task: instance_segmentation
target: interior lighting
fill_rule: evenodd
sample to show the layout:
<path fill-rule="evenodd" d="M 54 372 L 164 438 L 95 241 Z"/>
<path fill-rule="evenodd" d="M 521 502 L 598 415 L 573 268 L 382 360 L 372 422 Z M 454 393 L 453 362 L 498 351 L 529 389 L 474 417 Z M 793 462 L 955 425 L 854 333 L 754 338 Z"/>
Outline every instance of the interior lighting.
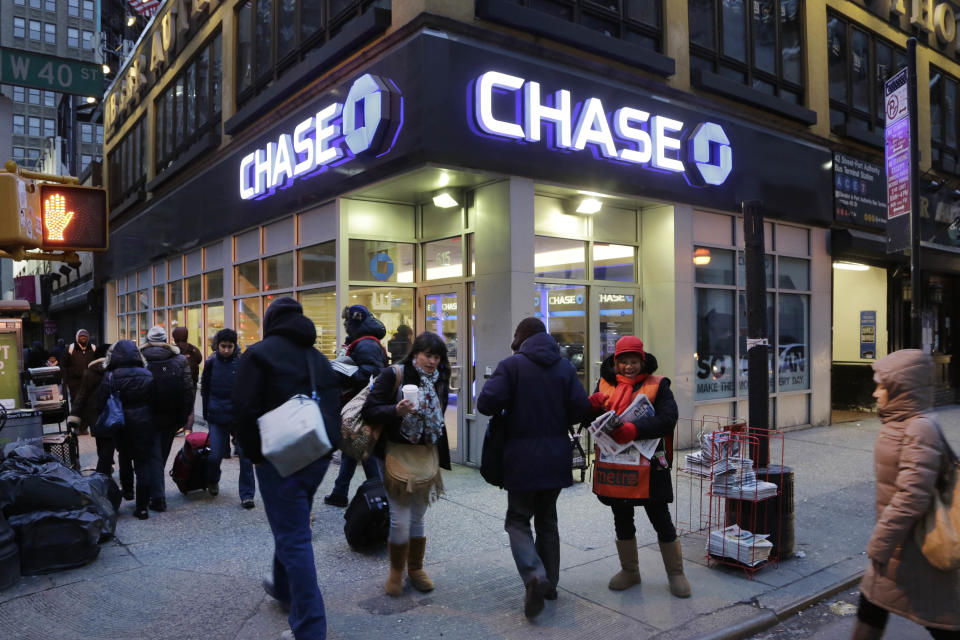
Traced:
<path fill-rule="evenodd" d="M 590 215 L 595 214 L 601 211 L 603 205 L 601 200 L 591 197 L 586 197 L 581 200 L 576 209 L 577 213 Z"/>
<path fill-rule="evenodd" d="M 131 15 L 127 17 L 126 24 L 129 28 L 135 25 L 136 21 L 136 17 L 132 15 Z"/>
<path fill-rule="evenodd" d="M 833 268 L 837 270 L 858 271 L 867 271 L 870 266 L 858 263 L 842 261 L 833 263 Z"/>
<path fill-rule="evenodd" d="M 696 248 L 693 254 L 693 263 L 697 266 L 704 266 L 708 265 L 711 261 L 711 255 L 709 249 L 705 248 Z"/>
<path fill-rule="evenodd" d="M 104 75 L 110 74 L 111 72 L 109 65 L 103 63 L 102 67 L 102 71 Z"/>
<path fill-rule="evenodd" d="M 454 189 L 444 189 L 433 194 L 433 201 L 434 205 L 440 208 L 452 208 L 458 206 L 459 202 Z"/>

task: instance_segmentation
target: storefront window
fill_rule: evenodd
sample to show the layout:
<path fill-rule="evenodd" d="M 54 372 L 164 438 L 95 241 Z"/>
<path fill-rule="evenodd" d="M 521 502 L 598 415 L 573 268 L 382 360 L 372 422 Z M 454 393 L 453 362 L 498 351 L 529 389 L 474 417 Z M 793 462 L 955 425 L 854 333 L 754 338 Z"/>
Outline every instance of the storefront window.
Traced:
<path fill-rule="evenodd" d="M 183 304 L 183 280 L 176 280 L 168 284 L 169 303 L 171 306 Z"/>
<path fill-rule="evenodd" d="M 166 328 L 166 311 L 162 310 L 154 311 L 154 315 L 153 326 L 160 326 Z"/>
<path fill-rule="evenodd" d="M 734 291 L 718 289 L 696 289 L 696 329 L 697 341 L 695 357 L 696 361 L 696 377 L 695 400 L 733 397 L 735 392 L 734 379 Z"/>
<path fill-rule="evenodd" d="M 200 275 L 185 278 L 187 298 L 185 302 L 198 302 L 202 300 L 202 280 Z"/>
<path fill-rule="evenodd" d="M 775 289 L 774 256 L 767 254 L 764 257 L 766 284 L 767 289 Z M 738 268 L 738 283 L 741 288 L 746 287 L 745 256 L 744 252 L 738 250 L 737 254 Z"/>
<path fill-rule="evenodd" d="M 635 248 L 631 246 L 594 242 L 593 247 L 593 279 L 624 282 L 635 282 L 634 268 L 635 262 Z"/>
<path fill-rule="evenodd" d="M 117 297 L 117 303 L 118 313 L 121 314 L 125 313 L 126 309 L 126 297 L 122 295 Z"/>
<path fill-rule="evenodd" d="M 425 280 L 435 280 L 439 279 L 463 277 L 464 273 L 463 266 L 463 255 L 462 240 L 460 236 L 423 244 L 424 276 Z"/>
<path fill-rule="evenodd" d="M 584 242 L 543 236 L 536 236 L 535 241 L 535 252 L 534 265 L 536 277 L 567 279 L 585 279 L 585 265 L 586 247 Z"/>
<path fill-rule="evenodd" d="M 144 289 L 139 291 L 137 295 L 138 303 L 138 310 L 147 310 L 149 306 L 150 293 L 148 289 Z"/>
<path fill-rule="evenodd" d="M 364 240 L 349 240 L 349 276 L 351 280 L 360 281 L 372 281 L 406 283 L 414 282 L 414 244 Z"/>
<path fill-rule="evenodd" d="M 313 321 L 317 334 L 316 347 L 329 358 L 336 358 L 337 344 L 336 337 L 337 327 L 340 317 L 337 307 L 335 287 L 299 292 L 298 297 L 303 307 L 304 315 Z"/>
<path fill-rule="evenodd" d="M 126 326 L 127 316 L 120 316 L 118 319 L 118 335 L 120 340 L 127 339 Z"/>
<path fill-rule="evenodd" d="M 535 294 L 533 303 L 534 315 L 543 321 L 549 333 L 556 339 L 563 357 L 567 358 L 574 366 L 582 383 L 586 384 L 585 350 L 587 331 L 587 310 L 586 287 L 555 284 L 535 283 Z"/>
<path fill-rule="evenodd" d="M 204 274 L 205 286 L 205 299 L 215 299 L 223 297 L 223 270 L 221 269 Z"/>
<path fill-rule="evenodd" d="M 165 285 L 158 285 L 153 287 L 154 297 L 154 307 L 161 307 L 165 306 Z"/>
<path fill-rule="evenodd" d="M 779 257 L 778 264 L 779 288 L 783 289 L 798 290 L 810 290 L 810 276 L 809 272 L 810 266 L 809 260 L 783 257 Z"/>
<path fill-rule="evenodd" d="M 636 335 L 636 323 L 634 311 L 635 303 L 635 296 L 621 293 L 600 293 L 598 297 L 600 340 L 600 356 L 598 360 L 602 361 L 614 353 L 617 340 L 622 337 Z"/>
<path fill-rule="evenodd" d="M 738 295 L 739 315 L 739 362 L 738 395 L 743 396 L 748 395 L 748 378 L 749 364 L 747 347 L 748 327 L 746 296 L 745 291 L 740 291 Z M 767 293 L 767 336 L 769 344 L 768 355 L 769 392 L 774 394 L 776 381 L 774 375 L 774 339 L 776 331 L 775 322 L 776 313 L 775 294 Z"/>
<path fill-rule="evenodd" d="M 137 311 L 137 303 L 136 294 L 137 293 L 133 292 L 126 295 L 127 302 L 127 311 L 131 313 Z"/>
<path fill-rule="evenodd" d="M 136 340 L 138 343 L 142 343 L 146 341 L 146 336 L 150 326 L 147 312 L 138 314 L 138 331 Z"/>
<path fill-rule="evenodd" d="M 734 252 L 729 250 L 701 247 L 694 247 L 695 280 L 698 284 L 735 285 Z"/>
<path fill-rule="evenodd" d="M 779 324 L 778 347 L 779 372 L 778 381 L 780 391 L 804 390 L 810 387 L 808 368 L 809 334 L 809 296 L 793 294 L 779 294 Z"/>
<path fill-rule="evenodd" d="M 204 344 L 198 345 L 204 357 L 209 352 L 215 350 L 216 346 L 213 342 L 215 336 L 217 332 L 224 328 L 224 307 L 222 303 L 208 304 L 204 306 L 205 312 L 205 331 L 206 331 Z"/>
<path fill-rule="evenodd" d="M 236 317 L 238 340 L 241 347 L 246 348 L 260 340 L 260 327 L 261 323 L 260 304 L 260 299 L 257 297 L 252 297 L 236 300 L 236 307 L 237 311 Z"/>
<path fill-rule="evenodd" d="M 293 286 L 293 253 L 285 253 L 263 259 L 264 281 L 264 290 L 269 291 L 278 289 L 289 288 Z"/>
<path fill-rule="evenodd" d="M 351 287 L 349 294 L 349 305 L 360 304 L 366 306 L 385 325 L 386 331 L 385 346 L 387 341 L 401 324 L 411 328 L 416 326 L 414 320 L 415 296 L 416 290 L 412 288 L 360 287 Z"/>
<path fill-rule="evenodd" d="M 334 241 L 324 243 L 307 247 L 298 251 L 299 269 L 298 276 L 300 285 L 320 284 L 336 280 L 336 247 Z"/>
<path fill-rule="evenodd" d="M 260 289 L 260 264 L 259 260 L 252 260 L 247 262 L 240 264 L 235 267 L 235 279 L 234 294 L 241 295 L 258 292 Z"/>
<path fill-rule="evenodd" d="M 200 305 L 194 305 L 184 309 L 185 326 L 188 331 L 188 335 L 195 341 L 202 341 L 203 331 L 203 324 L 202 309 Z"/>
<path fill-rule="evenodd" d="M 183 308 L 169 309 L 168 319 L 170 324 L 170 329 L 171 331 L 176 328 L 184 325 L 184 315 Z"/>
<path fill-rule="evenodd" d="M 936 166 L 954 173 L 958 171 L 958 160 L 960 160 L 960 147 L 957 134 L 958 128 L 957 123 L 960 111 L 957 107 L 958 80 L 938 68 L 930 67 L 930 105 L 932 158 Z"/>

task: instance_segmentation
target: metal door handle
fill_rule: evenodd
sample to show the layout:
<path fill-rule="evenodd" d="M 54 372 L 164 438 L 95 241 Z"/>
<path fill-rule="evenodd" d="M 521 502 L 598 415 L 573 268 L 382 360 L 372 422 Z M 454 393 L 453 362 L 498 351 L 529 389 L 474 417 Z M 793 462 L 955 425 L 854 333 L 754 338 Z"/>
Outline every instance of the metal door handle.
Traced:
<path fill-rule="evenodd" d="M 451 381 L 452 384 L 453 377 L 453 370 L 455 369 L 459 371 L 461 369 L 461 365 L 456 365 L 451 367 Z M 460 387 L 453 387 L 451 383 L 449 389 L 451 391 L 458 392 L 460 391 Z"/>

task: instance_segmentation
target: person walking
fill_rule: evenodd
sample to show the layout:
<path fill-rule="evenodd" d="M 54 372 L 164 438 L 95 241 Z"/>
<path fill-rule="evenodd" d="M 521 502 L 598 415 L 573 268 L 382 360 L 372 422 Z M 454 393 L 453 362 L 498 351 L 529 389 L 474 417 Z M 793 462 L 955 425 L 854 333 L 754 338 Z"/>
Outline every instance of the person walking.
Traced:
<path fill-rule="evenodd" d="M 333 451 L 284 478 L 262 454 L 258 418 L 279 406 L 296 394 L 311 395 L 311 367 L 325 428 L 331 443 L 336 446 L 340 438 L 339 386 L 329 362 L 314 346 L 317 337 L 314 323 L 304 315 L 300 303 L 288 297 L 281 297 L 271 303 L 264 316 L 264 339 L 248 348 L 241 357 L 232 396 L 238 438 L 243 452 L 254 463 L 264 509 L 274 538 L 273 577 L 263 582 L 268 595 L 289 606 L 290 631 L 285 631 L 281 638 L 301 640 L 323 640 L 326 636 L 326 618 L 323 600 L 318 584 L 313 551 L 310 513 L 315 493 L 331 461 Z"/>
<path fill-rule="evenodd" d="M 594 490 L 601 503 L 611 507 L 613 513 L 617 548 L 621 570 L 611 578 L 608 587 L 612 590 L 623 590 L 641 582 L 634 516 L 635 507 L 643 506 L 656 532 L 671 594 L 680 598 L 688 598 L 692 592 L 683 571 L 681 546 L 667 506 L 674 500 L 670 470 L 672 457 L 673 435 L 678 418 L 678 410 L 668 378 L 653 375 L 658 365 L 655 357 L 644 350 L 642 339 L 634 336 L 623 336 L 616 342 L 614 355 L 605 359 L 601 366 L 601 376 L 596 392 L 589 398 L 595 416 L 612 409 L 619 414 L 626 410 L 640 393 L 644 394 L 653 406 L 655 414 L 635 423 L 624 422 L 610 434 L 617 443 L 660 438 L 660 442 L 652 460 L 642 462 L 635 467 L 640 478 L 647 476 L 650 480 L 629 488 L 605 486 L 598 481 L 598 472 L 594 472 Z M 598 452 L 598 463 L 604 462 Z M 626 498 L 625 493 L 635 494 Z"/>
<path fill-rule="evenodd" d="M 916 522 L 925 517 L 941 474 L 953 463 L 949 448 L 936 421 L 929 413 L 932 407 L 934 382 L 934 363 L 929 355 L 919 350 L 905 349 L 889 354 L 873 364 L 878 412 L 882 425 L 874 449 L 877 519 L 866 548 L 870 562 L 861 581 L 859 606 L 852 636 L 853 640 L 874 640 L 882 637 L 890 612 L 899 615 L 926 627 L 932 638 L 960 640 L 960 570 L 942 571 L 932 566 L 925 558 L 913 535 Z"/>
<path fill-rule="evenodd" d="M 166 464 L 177 431 L 181 428 L 192 408 L 194 386 L 191 380 L 189 366 L 177 347 L 166 342 L 166 332 L 162 326 L 154 326 L 148 331 L 147 342 L 140 346 L 141 352 L 153 376 L 154 400 L 152 413 L 154 426 L 159 435 L 159 447 L 156 452 L 157 456 L 154 469 L 157 474 L 153 487 L 149 506 L 151 510 L 162 512 L 166 510 L 165 474 Z"/>
<path fill-rule="evenodd" d="M 401 324 L 397 328 L 394 334 L 387 344 L 387 349 L 390 355 L 391 364 L 399 363 L 406 355 L 410 347 L 410 340 L 412 336 L 412 331 L 409 326 Z"/>
<path fill-rule="evenodd" d="M 158 457 L 156 451 L 160 446 L 158 433 L 153 426 L 152 412 L 154 391 L 153 376 L 146 366 L 146 362 L 135 343 L 129 340 L 121 340 L 112 345 L 106 355 L 104 364 L 105 376 L 99 388 L 97 402 L 98 414 L 103 411 L 112 392 L 118 392 L 124 415 L 124 425 L 116 441 L 121 457 L 125 456 L 132 461 L 135 474 L 135 517 L 142 520 L 149 518 L 148 503 L 156 476 L 154 467 Z"/>
<path fill-rule="evenodd" d="M 511 348 L 516 354 L 501 361 L 477 398 L 477 408 L 480 413 L 491 416 L 505 414 L 504 488 L 508 491 L 505 524 L 516 566 L 526 590 L 524 610 L 526 617 L 533 618 L 542 611 L 545 599 L 556 600 L 560 565 L 560 541 L 556 506 L 561 490 L 572 485 L 570 426 L 583 420 L 591 410 L 590 402 L 572 364 L 561 356 L 556 340 L 547 333 L 542 321 L 533 317 L 522 320 L 517 326 Z M 532 517 L 536 534 L 536 542 L 531 534 L 530 523 Z"/>
<path fill-rule="evenodd" d="M 231 434 L 235 433 L 232 394 L 240 361 L 240 350 L 237 344 L 237 334 L 233 329 L 225 328 L 217 332 L 215 338 L 216 352 L 207 358 L 204 365 L 200 384 L 203 416 L 207 423 L 210 439 L 210 454 L 207 460 L 207 488 L 214 488 L 213 495 L 219 492 L 219 482 L 221 474 L 221 462 L 229 451 Z M 254 498 L 256 485 L 253 464 L 243 453 L 242 446 L 238 446 L 240 467 L 239 490 L 241 505 L 247 510 L 255 507 Z"/>
<path fill-rule="evenodd" d="M 81 329 L 76 332 L 75 342 L 70 344 L 63 353 L 62 359 L 58 359 L 63 373 L 63 378 L 67 386 L 70 398 L 71 410 L 80 386 L 83 374 L 95 357 L 96 346 L 90 342 L 89 333 L 86 329 Z M 86 433 L 88 425 L 81 423 L 80 428 L 80 433 Z"/>
<path fill-rule="evenodd" d="M 410 351 L 401 362 L 401 379 L 397 381 L 397 372 L 393 367 L 383 370 L 376 379 L 362 410 L 363 418 L 384 428 L 374 453 L 384 461 L 384 482 L 390 508 L 390 524 L 388 541 L 390 568 L 385 590 L 389 596 L 402 596 L 404 567 L 413 587 L 420 592 L 430 592 L 435 585 L 423 569 L 426 542 L 424 520 L 426 508 L 444 492 L 440 468 L 450 470 L 450 457 L 444 417 L 448 401 L 451 370 L 447 356 L 447 348 L 442 338 L 432 332 L 423 332 L 415 339 Z M 417 388 L 417 402 L 407 399 L 397 400 L 407 384 Z"/>
<path fill-rule="evenodd" d="M 184 431 L 192 431 L 194 423 L 194 403 L 199 377 L 199 373 L 200 365 L 203 361 L 202 351 L 195 346 L 188 342 L 189 332 L 186 327 L 177 327 L 173 329 L 171 336 L 173 338 L 174 344 L 180 351 L 188 363 L 193 385 L 193 396 L 189 413 L 182 427 Z"/>
<path fill-rule="evenodd" d="M 380 341 L 385 336 L 386 331 L 382 323 L 362 305 L 355 305 L 345 308 L 342 315 L 348 342 L 343 353 L 344 358 L 349 358 L 358 369 L 349 376 L 337 372 L 341 385 L 341 407 L 361 391 L 386 365 L 387 355 Z M 349 456 L 341 454 L 339 471 L 332 492 L 323 498 L 326 504 L 339 507 L 346 507 L 349 503 L 349 487 L 357 466 L 357 461 Z M 377 459 L 371 455 L 362 465 L 367 478 L 382 477 Z"/>

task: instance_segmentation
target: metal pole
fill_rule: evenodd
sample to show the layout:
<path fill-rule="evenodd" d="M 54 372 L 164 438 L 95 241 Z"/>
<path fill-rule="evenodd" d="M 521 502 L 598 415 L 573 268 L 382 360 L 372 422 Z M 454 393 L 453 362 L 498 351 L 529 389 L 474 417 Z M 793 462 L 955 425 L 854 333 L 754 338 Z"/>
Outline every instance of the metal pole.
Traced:
<path fill-rule="evenodd" d="M 910 234 L 911 304 L 910 317 L 911 321 L 910 346 L 917 349 L 922 349 L 922 316 L 923 304 L 920 257 L 920 213 L 919 162 L 917 90 L 917 38 L 910 37 L 907 44 L 907 57 L 909 84 L 908 91 L 909 126 L 911 143 L 910 189 L 911 193 Z"/>
<path fill-rule="evenodd" d="M 769 442 L 767 430 L 769 426 L 769 379 L 767 317 L 764 223 L 760 201 L 742 202 L 744 221 L 747 328 L 748 386 L 749 428 L 759 430 L 754 434 L 758 439 L 758 449 L 754 463 L 755 469 L 765 469 L 769 464 Z"/>

